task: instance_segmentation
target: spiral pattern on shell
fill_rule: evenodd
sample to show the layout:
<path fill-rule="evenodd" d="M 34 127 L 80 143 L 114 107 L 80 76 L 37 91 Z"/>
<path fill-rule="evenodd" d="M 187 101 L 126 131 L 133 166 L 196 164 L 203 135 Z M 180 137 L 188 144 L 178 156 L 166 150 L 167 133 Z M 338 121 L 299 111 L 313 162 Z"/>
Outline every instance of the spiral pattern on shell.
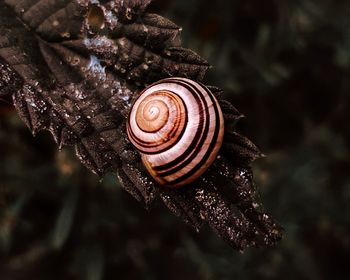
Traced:
<path fill-rule="evenodd" d="M 130 141 L 141 154 L 143 163 L 153 178 L 161 185 L 171 188 L 180 187 L 192 182 L 205 172 L 215 159 L 222 144 L 224 132 L 224 122 L 222 112 L 217 100 L 207 87 L 197 82 L 183 78 L 169 78 L 160 81 L 150 86 L 143 91 L 133 105 L 127 124 L 127 131 Z"/>

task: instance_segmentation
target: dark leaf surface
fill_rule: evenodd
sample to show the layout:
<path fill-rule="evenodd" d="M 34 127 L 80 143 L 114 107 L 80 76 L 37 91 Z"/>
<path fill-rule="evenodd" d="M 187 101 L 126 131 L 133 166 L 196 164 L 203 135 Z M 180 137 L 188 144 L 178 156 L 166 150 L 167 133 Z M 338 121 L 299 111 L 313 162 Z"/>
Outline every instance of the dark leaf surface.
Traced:
<path fill-rule="evenodd" d="M 80 160 L 89 169 L 102 177 L 109 172 L 116 173 L 123 187 L 133 196 L 147 207 L 159 196 L 170 210 L 198 230 L 205 221 L 225 240 L 237 249 L 274 245 L 281 237 L 281 229 L 263 209 L 257 199 L 250 166 L 252 161 L 263 156 L 253 142 L 235 132 L 235 124 L 243 116 L 228 102 L 221 99 L 221 90 L 212 88 L 220 100 L 226 123 L 226 135 L 221 154 L 208 172 L 192 185 L 176 191 L 165 191 L 156 186 L 144 170 L 139 156 L 127 139 L 125 131 L 125 121 L 131 106 L 141 88 L 164 77 L 179 76 L 202 81 L 209 66 L 207 62 L 191 50 L 182 48 L 180 42 L 180 28 L 166 18 L 145 12 L 150 1 L 135 0 L 123 1 L 111 1 L 101 5 L 98 1 L 76 0 L 57 1 L 53 0 L 6 0 L 0 2 L 0 95 L 12 93 L 14 104 L 21 118 L 34 134 L 41 130 L 49 130 L 60 148 L 66 145 L 73 145 Z"/>

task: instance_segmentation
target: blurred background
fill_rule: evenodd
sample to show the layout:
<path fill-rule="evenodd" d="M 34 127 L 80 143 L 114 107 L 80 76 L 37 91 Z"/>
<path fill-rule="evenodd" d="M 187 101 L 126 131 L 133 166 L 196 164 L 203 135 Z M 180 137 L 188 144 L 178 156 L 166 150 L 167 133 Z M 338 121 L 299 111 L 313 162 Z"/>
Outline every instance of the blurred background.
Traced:
<path fill-rule="evenodd" d="M 198 234 L 158 203 L 148 212 L 119 186 L 115 177 L 111 176 L 101 180 L 83 167 L 69 148 L 58 151 L 50 135 L 41 133 L 34 138 L 17 116 L 14 109 L 7 100 L 0 100 L 0 280 L 82 279 L 87 280 L 123 279 L 350 279 L 350 2 L 345 0 L 155 0 L 149 9 L 167 17 L 183 27 L 183 45 L 196 51 L 214 66 L 204 82 L 224 88 L 226 96 L 246 117 L 239 125 L 239 131 L 251 138 L 269 156 L 254 163 L 255 177 L 266 209 L 278 219 L 285 229 L 284 239 L 273 249 L 250 249 L 244 252 L 235 252 L 206 227 Z"/>

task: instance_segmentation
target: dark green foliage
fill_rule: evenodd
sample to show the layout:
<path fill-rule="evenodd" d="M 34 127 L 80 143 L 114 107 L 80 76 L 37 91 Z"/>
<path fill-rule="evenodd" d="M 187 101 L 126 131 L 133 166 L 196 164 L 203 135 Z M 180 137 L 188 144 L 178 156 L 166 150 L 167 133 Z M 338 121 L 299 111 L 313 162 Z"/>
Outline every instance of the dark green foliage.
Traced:
<path fill-rule="evenodd" d="M 171 216 L 163 206 L 158 204 L 148 213 L 118 187 L 116 178 L 107 177 L 101 182 L 82 167 L 67 148 L 58 153 L 49 136 L 41 133 L 34 139 L 17 118 L 7 98 L 1 103 L 0 112 L 0 230 L 1 250 L 0 279 L 239 279 L 349 279 L 348 263 L 350 248 L 350 209 L 349 150 L 350 146 L 349 113 L 349 74 L 350 51 L 349 30 L 349 4 L 345 1 L 260 1 L 256 0 L 234 1 L 202 1 L 161 0 L 153 3 L 150 10 L 166 16 L 183 28 L 183 45 L 201 53 L 215 67 L 205 82 L 225 88 L 224 97 L 232 102 L 248 118 L 239 123 L 239 131 L 251 136 L 268 157 L 254 163 L 254 176 L 266 207 L 282 222 L 286 236 L 275 249 L 247 250 L 242 254 L 234 252 L 208 230 L 196 234 L 190 228 Z M 242 152 L 240 138 L 234 138 L 233 147 L 242 153 L 250 146 L 245 144 Z M 122 20 L 127 22 L 133 18 L 142 5 L 138 5 Z M 197 227 L 202 223 L 187 210 L 189 222 Z M 56 140 L 60 143 L 69 143 L 73 139 L 66 138 Z M 230 114 L 233 122 L 240 118 L 240 114 Z M 249 215 L 249 207 L 242 205 L 242 209 Z M 3 97 L 2 87 L 8 86 L 0 83 L 0 93 Z M 9 80 L 18 78 L 13 72 Z M 80 147 L 79 153 L 83 156 L 85 151 Z"/>

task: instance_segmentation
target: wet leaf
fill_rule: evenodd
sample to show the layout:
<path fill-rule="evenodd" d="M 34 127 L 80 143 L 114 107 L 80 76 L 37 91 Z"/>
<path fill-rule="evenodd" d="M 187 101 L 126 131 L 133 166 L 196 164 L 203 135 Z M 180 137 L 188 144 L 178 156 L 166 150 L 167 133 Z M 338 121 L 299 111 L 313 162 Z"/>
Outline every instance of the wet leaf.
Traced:
<path fill-rule="evenodd" d="M 169 20 L 158 15 L 145 12 L 150 1 L 135 0 L 123 1 L 103 1 L 74 0 L 54 1 L 48 0 L 30 1 L 4 0 L 0 4 L 0 94 L 12 94 L 14 104 L 21 118 L 34 134 L 41 130 L 49 130 L 60 148 L 66 145 L 73 145 L 80 160 L 91 171 L 101 176 L 109 172 L 116 172 L 123 187 L 139 201 L 147 207 L 159 196 L 170 210 L 198 230 L 205 221 L 225 240 L 235 248 L 242 249 L 251 246 L 272 246 L 282 237 L 280 228 L 262 209 L 256 199 L 250 166 L 251 162 L 263 155 L 251 141 L 235 132 L 234 125 L 242 116 L 231 104 L 221 98 L 221 89 L 211 88 L 222 106 L 227 128 L 222 152 L 217 161 L 204 176 L 190 186 L 176 191 L 164 191 L 157 186 L 145 171 L 138 154 L 128 141 L 125 131 L 125 121 L 133 102 L 142 88 L 151 83 L 166 77 L 179 76 L 202 81 L 210 64 L 191 50 L 182 48 L 180 41 L 180 28 Z M 73 211 L 74 200 L 69 199 L 60 216 L 65 216 L 66 211 Z M 69 227 L 60 218 L 57 227 L 63 229 L 63 237 L 67 237 Z M 65 241 L 56 239 L 54 245 L 59 247 Z"/>

